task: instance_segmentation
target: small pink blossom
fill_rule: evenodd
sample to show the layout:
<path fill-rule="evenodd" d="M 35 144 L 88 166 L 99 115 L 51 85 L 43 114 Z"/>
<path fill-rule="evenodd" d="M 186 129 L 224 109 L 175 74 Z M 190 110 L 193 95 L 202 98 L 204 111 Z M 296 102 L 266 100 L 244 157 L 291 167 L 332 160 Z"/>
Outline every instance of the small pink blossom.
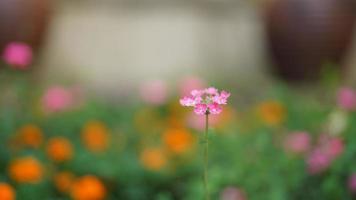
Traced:
<path fill-rule="evenodd" d="M 331 162 L 330 158 L 326 153 L 319 149 L 314 149 L 309 155 L 307 159 L 307 168 L 309 173 L 312 174 L 317 174 L 326 170 L 329 166 Z"/>
<path fill-rule="evenodd" d="M 181 99 L 180 100 L 181 105 L 186 106 L 195 106 L 196 104 L 196 103 L 195 99 L 188 97 L 183 97 L 185 98 Z"/>
<path fill-rule="evenodd" d="M 198 103 L 200 104 L 196 104 L 194 110 L 195 113 L 199 115 L 203 115 L 207 112 L 208 108 L 206 104 L 202 104 Z"/>
<path fill-rule="evenodd" d="M 180 99 L 180 104 L 184 106 L 189 106 L 194 107 L 194 112 L 199 115 L 210 114 L 214 114 L 214 115 L 222 113 L 222 109 L 221 105 L 227 104 L 227 100 L 231 94 L 223 90 L 220 94 L 216 88 L 211 87 L 203 90 L 192 90 L 191 92 L 191 96 L 187 96 Z"/>
<path fill-rule="evenodd" d="M 213 97 L 213 101 L 219 104 L 227 104 L 227 99 L 228 99 L 230 95 L 231 94 L 225 91 L 222 91 L 220 95 L 216 95 Z"/>
<path fill-rule="evenodd" d="M 348 186 L 349 190 L 353 193 L 356 193 L 356 173 L 354 173 L 349 177 L 348 182 Z"/>
<path fill-rule="evenodd" d="M 294 132 L 290 134 L 285 138 L 284 143 L 284 149 L 288 152 L 290 152 L 300 154 L 305 153 L 309 150 L 310 146 L 310 137 L 308 133 L 306 132 Z"/>
<path fill-rule="evenodd" d="M 215 103 L 208 104 L 208 108 L 210 113 L 213 114 L 219 114 L 223 111 L 222 110 L 221 106 L 217 103 L 213 102 Z"/>
<path fill-rule="evenodd" d="M 351 111 L 355 110 L 356 106 L 356 93 L 353 89 L 346 87 L 342 88 L 341 88 L 338 92 L 337 98 L 338 104 L 340 107 L 346 110 Z"/>
<path fill-rule="evenodd" d="M 60 86 L 56 86 L 49 88 L 45 93 L 42 98 L 43 107 L 46 112 L 57 112 L 66 110 L 74 104 L 75 96 L 74 98 L 74 93 L 70 90 Z"/>
<path fill-rule="evenodd" d="M 221 192 L 220 196 L 220 200 L 247 200 L 245 193 L 240 189 L 236 187 L 230 186 L 228 187 L 227 187 Z"/>
<path fill-rule="evenodd" d="M 9 44 L 8 44 L 5 49 L 3 53 L 3 58 L 6 63 L 14 68 L 21 69 L 25 69 L 31 64 L 33 55 L 32 50 L 30 46 L 24 43 L 20 42 L 13 42 Z"/>
<path fill-rule="evenodd" d="M 140 89 L 140 94 L 142 99 L 147 103 L 155 105 L 161 105 L 165 103 L 168 97 L 168 90 L 167 86 L 165 82 L 161 80 L 154 80 L 152 81 L 151 81 L 143 83 Z"/>
<path fill-rule="evenodd" d="M 342 139 L 325 134 L 321 134 L 319 137 L 318 143 L 316 147 L 314 149 L 309 155 L 307 159 L 308 171 L 312 174 L 316 174 L 322 172 L 328 168 L 330 164 L 342 154 L 344 150 L 344 144 Z"/>
<path fill-rule="evenodd" d="M 334 137 L 332 139 L 331 137 L 327 143 L 326 143 L 324 147 L 326 152 L 328 156 L 333 159 L 336 158 L 343 153 L 344 149 L 344 145 L 343 140 L 339 139 L 341 138 Z"/>

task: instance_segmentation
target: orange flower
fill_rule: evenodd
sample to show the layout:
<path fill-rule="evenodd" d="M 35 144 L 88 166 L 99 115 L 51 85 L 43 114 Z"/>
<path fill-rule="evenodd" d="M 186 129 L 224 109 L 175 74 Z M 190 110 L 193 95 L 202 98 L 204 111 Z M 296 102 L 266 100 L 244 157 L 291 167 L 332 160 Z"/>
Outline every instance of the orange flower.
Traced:
<path fill-rule="evenodd" d="M 22 157 L 24 158 L 19 158 L 11 162 L 9 168 L 9 174 L 12 179 L 18 182 L 23 183 L 33 183 L 37 182 L 41 180 L 43 176 L 43 168 L 39 161 L 32 157 Z"/>
<path fill-rule="evenodd" d="M 58 190 L 59 191 L 65 193 L 69 191 L 74 181 L 74 175 L 72 173 L 68 172 L 58 172 L 54 177 L 54 181 L 55 185 Z"/>
<path fill-rule="evenodd" d="M 15 194 L 14 190 L 9 184 L 5 183 L 0 183 L 0 200 L 15 200 Z"/>
<path fill-rule="evenodd" d="M 96 152 L 104 150 L 107 148 L 109 140 L 109 134 L 106 126 L 102 123 L 98 121 L 92 121 L 88 123 L 87 123 L 82 132 L 82 139 L 86 147 L 90 150 Z"/>
<path fill-rule="evenodd" d="M 18 136 L 21 143 L 22 144 L 31 147 L 36 148 L 40 146 L 42 144 L 43 140 L 43 135 L 41 129 L 35 125 L 31 124 L 27 124 L 20 128 L 19 132 L 17 133 L 19 134 Z"/>
<path fill-rule="evenodd" d="M 154 170 L 154 171 L 159 170 L 166 165 L 166 157 L 162 149 L 158 148 L 148 148 L 143 151 L 140 156 L 141 164 L 142 162 L 143 166 L 147 168 L 147 169 Z"/>
<path fill-rule="evenodd" d="M 73 185 L 71 189 L 71 195 L 74 200 L 102 200 L 105 198 L 106 194 L 106 190 L 102 182 L 97 178 L 94 176 L 89 175 L 82 177 L 73 183 Z"/>
<path fill-rule="evenodd" d="M 278 125 L 282 123 L 285 119 L 286 115 L 286 111 L 282 104 L 278 103 L 280 102 L 273 101 L 270 101 L 262 103 L 258 106 L 258 112 L 261 118 L 266 124 L 271 125 Z"/>
<path fill-rule="evenodd" d="M 186 152 L 192 148 L 194 142 L 194 138 L 192 134 L 189 132 L 185 130 L 181 129 L 173 129 L 167 131 L 163 134 L 163 138 L 162 138 L 167 148 L 172 152 L 177 154 Z"/>
<path fill-rule="evenodd" d="M 57 162 L 62 162 L 71 159 L 72 155 L 72 146 L 69 140 L 65 138 L 61 137 L 55 137 L 50 140 L 47 146 L 47 153 L 49 157 L 53 160 Z"/>

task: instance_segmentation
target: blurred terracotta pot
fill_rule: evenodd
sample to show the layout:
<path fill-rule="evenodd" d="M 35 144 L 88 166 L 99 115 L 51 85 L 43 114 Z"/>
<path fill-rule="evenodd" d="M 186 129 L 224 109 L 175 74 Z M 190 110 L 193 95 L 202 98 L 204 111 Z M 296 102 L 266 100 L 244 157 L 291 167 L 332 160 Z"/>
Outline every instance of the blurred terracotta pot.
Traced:
<path fill-rule="evenodd" d="M 40 45 L 47 27 L 48 22 L 49 18 L 49 0 L 0 0 L 0 52 L 6 44 L 12 41 L 20 41 L 25 42 L 31 45 L 36 48 Z"/>
<path fill-rule="evenodd" d="M 271 0 L 266 4 L 265 11 L 265 16 L 267 41 L 270 52 L 275 65 L 275 71 L 284 78 L 291 80 L 311 80 L 315 79 L 319 76 L 323 65 L 327 63 L 333 63 L 342 68 L 342 62 L 351 43 L 355 21 L 356 9 L 355 1 L 351 0 Z"/>

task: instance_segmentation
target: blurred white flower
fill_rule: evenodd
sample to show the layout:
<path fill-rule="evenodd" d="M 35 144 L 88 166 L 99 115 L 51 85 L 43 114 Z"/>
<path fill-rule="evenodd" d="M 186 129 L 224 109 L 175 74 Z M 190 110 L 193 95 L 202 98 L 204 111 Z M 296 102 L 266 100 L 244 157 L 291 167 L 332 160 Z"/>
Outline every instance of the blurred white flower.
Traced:
<path fill-rule="evenodd" d="M 335 110 L 329 114 L 328 119 L 326 125 L 326 130 L 330 135 L 334 135 L 335 136 L 339 135 L 347 128 L 348 122 L 348 117 L 346 112 L 342 110 Z"/>

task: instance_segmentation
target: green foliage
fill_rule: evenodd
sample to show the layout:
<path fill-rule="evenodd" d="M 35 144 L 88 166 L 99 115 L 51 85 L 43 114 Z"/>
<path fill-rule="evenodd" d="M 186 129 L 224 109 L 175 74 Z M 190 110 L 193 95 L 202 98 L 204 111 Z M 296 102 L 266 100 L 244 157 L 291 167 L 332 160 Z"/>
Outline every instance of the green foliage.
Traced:
<path fill-rule="evenodd" d="M 25 200 L 52 199 L 70 199 L 70 194 L 58 192 L 52 177 L 59 171 L 70 171 L 78 177 L 90 174 L 99 178 L 107 190 L 106 199 L 144 200 L 168 200 L 179 199 L 192 200 L 201 199 L 203 195 L 201 149 L 199 143 L 189 153 L 167 157 L 168 166 L 158 170 L 150 170 L 141 163 L 140 154 L 147 147 L 164 145 L 161 136 L 165 130 L 171 128 L 167 119 L 174 117 L 183 118 L 169 107 L 179 102 L 174 102 L 161 106 L 149 106 L 157 115 L 144 118 L 150 127 L 161 123 L 150 124 L 153 119 L 163 123 L 163 128 L 157 126 L 143 131 L 138 131 L 137 114 L 148 106 L 130 104 L 120 105 L 112 105 L 94 100 L 88 100 L 79 108 L 64 112 L 44 114 L 36 110 L 41 92 L 29 93 L 28 89 L 36 91 L 35 86 L 23 86 L 23 79 L 18 86 L 10 85 L 9 87 L 18 88 L 11 91 L 21 106 L 17 107 L 12 103 L 2 98 L 0 110 L 0 180 L 9 183 L 15 188 L 18 199 Z M 283 140 L 291 131 L 308 131 L 312 138 L 312 145 L 316 144 L 330 113 L 337 106 L 319 103 L 316 99 L 303 97 L 292 92 L 287 86 L 279 86 L 269 94 L 268 100 L 277 100 L 286 110 L 286 116 L 282 123 L 273 126 L 265 123 L 256 114 L 256 105 L 232 105 L 231 107 L 238 117 L 234 116 L 222 127 L 211 127 L 210 138 L 210 160 L 209 167 L 210 179 L 209 186 L 212 192 L 213 199 L 218 199 L 222 190 L 229 185 L 240 188 L 250 200 L 323 199 L 353 199 L 347 187 L 347 179 L 356 169 L 356 163 L 353 159 L 356 155 L 356 113 L 348 113 L 349 124 L 341 137 L 345 140 L 345 148 L 342 154 L 324 171 L 315 175 L 309 174 L 306 169 L 306 154 L 302 155 L 287 153 L 283 146 Z M 8 172 L 9 162 L 23 155 L 32 155 L 39 159 L 45 168 L 45 175 L 41 181 L 33 184 L 19 183 L 11 179 Z M 110 145 L 104 152 L 96 153 L 88 150 L 83 143 L 81 133 L 86 123 L 92 120 L 99 120 L 107 126 L 111 134 Z M 21 126 L 28 123 L 37 124 L 44 133 L 45 141 L 39 149 L 23 148 L 15 152 L 9 147 L 9 143 Z M 61 163 L 51 162 L 46 153 L 46 141 L 57 136 L 68 138 L 73 146 L 73 156 L 71 160 Z M 202 135 L 196 130 L 190 130 L 198 138 Z M 244 112 L 234 109 L 234 107 L 244 107 Z"/>

